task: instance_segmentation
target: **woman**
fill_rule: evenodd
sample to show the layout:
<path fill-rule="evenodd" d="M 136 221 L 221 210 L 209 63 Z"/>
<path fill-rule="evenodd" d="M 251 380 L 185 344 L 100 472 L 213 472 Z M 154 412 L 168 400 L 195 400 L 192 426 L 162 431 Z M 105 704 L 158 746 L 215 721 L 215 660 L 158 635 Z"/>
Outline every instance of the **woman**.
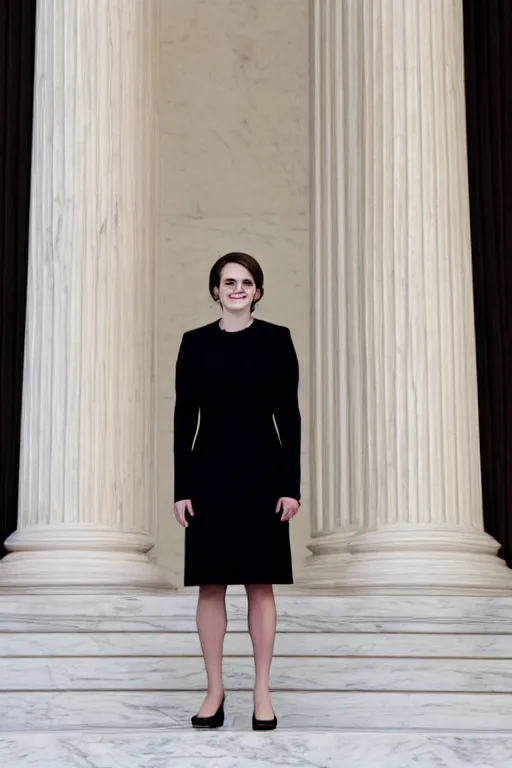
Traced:
<path fill-rule="evenodd" d="M 197 625 L 206 669 L 208 688 L 203 704 L 192 720 L 194 727 L 215 728 L 224 723 L 224 690 L 222 676 L 223 642 L 227 626 L 225 595 L 228 584 L 245 584 L 248 600 L 248 621 L 255 662 L 253 729 L 270 730 L 278 725 L 270 700 L 269 679 L 276 628 L 276 611 L 272 584 L 293 584 L 289 531 L 289 522 L 300 506 L 300 458 L 301 420 L 298 404 L 298 361 L 288 328 L 253 318 L 253 310 L 263 295 L 263 272 L 255 258 L 243 253 L 230 253 L 218 259 L 210 271 L 210 295 L 221 305 L 222 319 L 183 334 L 176 365 L 176 400 L 174 421 L 175 495 L 174 512 L 177 522 L 185 528 L 185 586 L 198 585 Z"/>

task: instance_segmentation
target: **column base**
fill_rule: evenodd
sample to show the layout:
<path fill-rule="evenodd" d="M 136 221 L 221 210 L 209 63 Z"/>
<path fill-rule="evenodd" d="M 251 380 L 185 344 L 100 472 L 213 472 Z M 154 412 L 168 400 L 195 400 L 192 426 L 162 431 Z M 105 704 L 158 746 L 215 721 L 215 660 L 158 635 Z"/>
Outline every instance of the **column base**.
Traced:
<path fill-rule="evenodd" d="M 405 594 L 512 595 L 512 572 L 497 554 L 500 544 L 489 535 L 478 529 L 464 526 L 421 524 L 396 524 L 369 531 L 361 531 L 351 539 L 347 547 L 350 557 L 337 581 L 338 592 L 354 594 Z"/>
<path fill-rule="evenodd" d="M 302 569 L 295 579 L 295 586 L 301 588 L 322 589 L 329 588 L 338 583 L 350 557 L 347 547 L 349 542 L 355 534 L 355 530 L 348 529 L 314 537 L 307 547 L 312 553 L 305 559 Z"/>
<path fill-rule="evenodd" d="M 142 531 L 118 529 L 110 526 L 79 524 L 31 526 L 17 530 L 6 540 L 5 545 L 9 553 L 0 563 L 0 591 L 11 590 L 34 593 L 52 591 L 102 590 L 114 588 L 118 590 L 175 590 L 167 571 L 149 560 L 147 553 L 155 546 L 150 536 Z"/>

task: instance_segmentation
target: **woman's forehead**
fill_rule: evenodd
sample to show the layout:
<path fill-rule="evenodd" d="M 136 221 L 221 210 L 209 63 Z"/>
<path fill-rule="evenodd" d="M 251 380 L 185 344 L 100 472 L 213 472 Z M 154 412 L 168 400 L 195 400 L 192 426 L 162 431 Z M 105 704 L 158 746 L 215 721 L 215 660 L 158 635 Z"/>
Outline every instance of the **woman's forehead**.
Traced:
<path fill-rule="evenodd" d="M 234 279 L 245 278 L 252 278 L 252 276 L 248 269 L 241 265 L 235 263 L 231 264 L 227 264 L 223 269 L 221 274 L 223 279 L 236 278 Z"/>

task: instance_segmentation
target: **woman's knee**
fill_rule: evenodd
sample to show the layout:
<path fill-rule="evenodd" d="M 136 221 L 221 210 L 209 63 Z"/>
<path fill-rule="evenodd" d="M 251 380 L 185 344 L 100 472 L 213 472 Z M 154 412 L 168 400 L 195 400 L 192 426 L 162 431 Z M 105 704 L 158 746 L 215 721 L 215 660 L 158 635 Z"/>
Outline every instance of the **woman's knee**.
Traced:
<path fill-rule="evenodd" d="M 207 599 L 223 599 L 225 596 L 227 588 L 227 585 L 217 584 L 210 584 L 206 585 L 200 585 L 199 590 L 199 597 Z"/>
<path fill-rule="evenodd" d="M 265 601 L 273 599 L 273 588 L 272 584 L 246 584 L 245 587 L 249 600 L 261 601 Z"/>

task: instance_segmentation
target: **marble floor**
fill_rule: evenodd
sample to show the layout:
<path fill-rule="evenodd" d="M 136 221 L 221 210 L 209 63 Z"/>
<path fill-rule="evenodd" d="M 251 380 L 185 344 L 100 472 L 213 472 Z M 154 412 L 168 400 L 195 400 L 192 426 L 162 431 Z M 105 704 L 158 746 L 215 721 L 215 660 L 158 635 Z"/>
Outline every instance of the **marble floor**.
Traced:
<path fill-rule="evenodd" d="M 392 732 L 308 731 L 279 730 L 263 734 L 226 728 L 212 733 L 187 731 L 75 732 L 46 734 L 38 733 L 9 733 L 0 739 L 0 764 L 6 768 L 291 768 L 508 768 L 512 765 L 512 734 L 414 733 Z"/>
<path fill-rule="evenodd" d="M 204 687 L 204 670 L 195 625 L 195 595 L 0 595 L 0 766 L 8 768 L 273 768 L 280 766 L 308 768 L 512 768 L 512 598 L 431 596 L 350 597 L 319 595 L 278 595 L 278 630 L 272 674 L 273 702 L 280 723 L 276 732 L 255 735 L 250 728 L 253 676 L 252 648 L 247 632 L 246 601 L 242 595 L 228 596 L 228 633 L 225 644 L 226 726 L 217 732 L 193 732 L 188 718 L 198 709 Z"/>

